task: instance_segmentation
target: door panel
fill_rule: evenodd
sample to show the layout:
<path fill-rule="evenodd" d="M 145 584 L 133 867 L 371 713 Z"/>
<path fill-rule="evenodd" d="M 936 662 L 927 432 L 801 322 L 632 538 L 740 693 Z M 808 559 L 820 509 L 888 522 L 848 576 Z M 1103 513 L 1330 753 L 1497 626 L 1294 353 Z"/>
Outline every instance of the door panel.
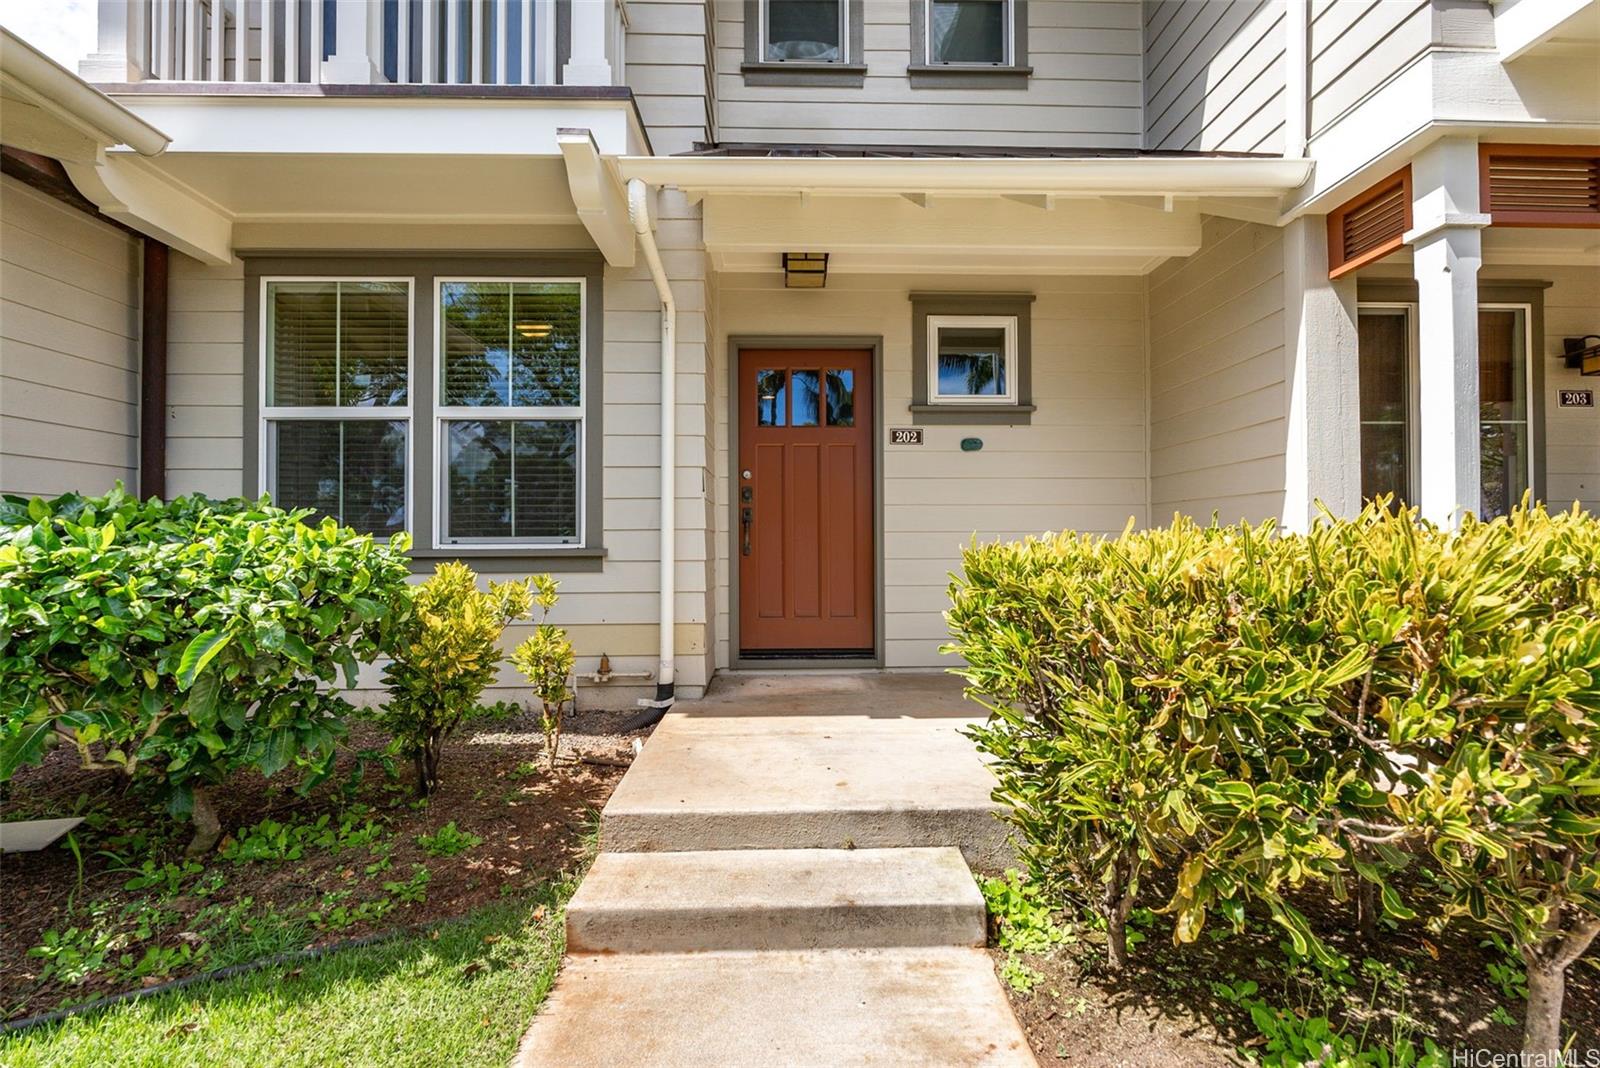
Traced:
<path fill-rule="evenodd" d="M 734 517 L 740 579 L 740 651 L 753 654 L 829 652 L 840 654 L 870 654 L 874 646 L 873 443 L 870 350 L 745 350 L 740 353 L 738 401 L 740 453 L 735 482 Z"/>

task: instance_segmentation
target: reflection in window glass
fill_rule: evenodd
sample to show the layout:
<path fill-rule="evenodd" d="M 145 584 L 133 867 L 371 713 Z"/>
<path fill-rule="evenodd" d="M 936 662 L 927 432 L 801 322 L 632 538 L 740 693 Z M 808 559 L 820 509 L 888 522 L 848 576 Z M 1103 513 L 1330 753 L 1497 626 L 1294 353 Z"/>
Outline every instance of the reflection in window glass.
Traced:
<path fill-rule="evenodd" d="M 843 369 L 826 371 L 826 394 L 827 424 L 831 426 L 847 427 L 854 426 L 854 403 L 853 370 Z"/>
<path fill-rule="evenodd" d="M 783 426 L 787 424 L 787 412 L 788 402 L 785 381 L 785 372 L 781 370 L 760 370 L 757 374 L 756 387 L 757 399 L 757 426 Z"/>
<path fill-rule="evenodd" d="M 930 0 L 928 34 L 930 63 L 1002 64 L 1006 62 L 1006 0 Z"/>
<path fill-rule="evenodd" d="M 441 285 L 440 323 L 444 404 L 448 406 L 492 407 L 575 407 L 581 403 L 582 299 L 579 283 L 446 282 Z"/>
<path fill-rule="evenodd" d="M 385 536 L 405 530 L 407 423 L 403 420 L 282 420 L 269 423 L 268 451 L 271 492 L 275 504 L 288 509 L 313 508 L 319 518 L 328 517 L 362 532 Z"/>
<path fill-rule="evenodd" d="M 318 281 L 314 282 L 273 282 L 268 284 L 268 405 L 280 407 L 336 406 L 404 406 L 407 402 L 407 366 L 409 347 L 409 288 L 405 282 Z"/>
<path fill-rule="evenodd" d="M 793 392 L 792 409 L 792 425 L 799 427 L 806 426 L 818 426 L 820 418 L 819 373 L 815 370 L 796 370 L 791 373 L 791 384 Z"/>
<path fill-rule="evenodd" d="M 955 397 L 1005 396 L 1007 390 L 1005 360 L 1006 341 L 1004 327 L 942 327 L 938 329 L 937 390 L 938 396 Z"/>
<path fill-rule="evenodd" d="M 1481 518 L 1490 518 L 1508 513 L 1528 489 L 1529 441 L 1525 312 L 1521 309 L 1485 309 L 1479 311 L 1479 346 Z"/>
<path fill-rule="evenodd" d="M 577 541 L 578 422 L 535 420 L 452 420 L 446 423 L 448 458 L 444 516 L 444 537 L 451 541 L 493 540 L 532 540 L 552 542 Z"/>
<path fill-rule="evenodd" d="M 772 61 L 840 62 L 843 58 L 842 37 L 842 11 L 844 0 L 766 0 L 767 29 L 764 59 Z"/>
<path fill-rule="evenodd" d="M 1409 449 L 1409 317 L 1405 308 L 1362 308 L 1358 324 L 1359 369 L 1358 374 L 1362 497 L 1369 500 L 1389 494 L 1402 507 L 1410 494 Z"/>

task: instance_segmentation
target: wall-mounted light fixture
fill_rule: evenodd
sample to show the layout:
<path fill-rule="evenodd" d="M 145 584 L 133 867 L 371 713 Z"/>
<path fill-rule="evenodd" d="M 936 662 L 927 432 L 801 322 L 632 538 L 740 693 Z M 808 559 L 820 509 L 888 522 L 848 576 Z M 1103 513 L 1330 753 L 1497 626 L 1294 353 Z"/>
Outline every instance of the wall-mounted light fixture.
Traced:
<path fill-rule="evenodd" d="M 1600 335 L 1593 334 L 1580 337 L 1563 337 L 1563 346 L 1566 367 L 1573 369 L 1580 369 L 1581 374 L 1587 376 L 1600 376 Z"/>
<path fill-rule="evenodd" d="M 826 281 L 829 254 L 812 252 L 806 253 L 784 252 L 782 256 L 786 288 L 824 288 Z"/>

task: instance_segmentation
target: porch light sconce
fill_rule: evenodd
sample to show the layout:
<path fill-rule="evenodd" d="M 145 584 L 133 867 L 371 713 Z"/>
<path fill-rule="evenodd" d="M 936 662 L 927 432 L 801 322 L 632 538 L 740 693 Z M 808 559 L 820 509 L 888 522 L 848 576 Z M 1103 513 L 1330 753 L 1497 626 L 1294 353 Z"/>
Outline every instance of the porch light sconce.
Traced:
<path fill-rule="evenodd" d="M 1563 338 L 1563 346 L 1566 367 L 1570 369 L 1580 369 L 1580 373 L 1585 376 L 1600 376 L 1600 335 L 1591 334 L 1581 337 L 1571 337 Z"/>
<path fill-rule="evenodd" d="M 786 288 L 823 288 L 826 283 L 827 270 L 829 257 L 829 253 L 799 253 L 787 252 L 782 254 Z"/>

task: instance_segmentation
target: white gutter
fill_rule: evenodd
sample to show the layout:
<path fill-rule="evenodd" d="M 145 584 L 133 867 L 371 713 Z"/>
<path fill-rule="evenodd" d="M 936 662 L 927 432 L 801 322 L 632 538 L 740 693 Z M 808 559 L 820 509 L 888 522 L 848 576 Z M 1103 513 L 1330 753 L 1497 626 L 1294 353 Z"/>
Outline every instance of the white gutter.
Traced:
<path fill-rule="evenodd" d="M 654 712 L 642 722 L 652 722 L 673 705 L 675 672 L 675 393 L 676 356 L 675 343 L 675 303 L 653 234 L 648 206 L 649 186 L 636 177 L 628 182 L 628 214 L 661 302 L 660 409 L 659 651 L 658 683 L 655 700 L 640 700 L 639 705 Z"/>
<path fill-rule="evenodd" d="M 104 147 L 123 144 L 143 156 L 155 156 L 166 150 L 171 138 L 112 100 L 8 30 L 0 26 L 0 71 L 7 81 L 15 83 L 63 121 L 101 142 Z"/>
<path fill-rule="evenodd" d="M 945 193 L 953 195 L 1035 193 L 1093 196 L 1099 195 L 1158 194 L 1208 196 L 1259 196 L 1285 193 L 1302 185 L 1312 174 L 1312 160 L 1270 157 L 1127 157 L 1003 159 L 659 156 L 622 158 L 618 162 L 623 177 L 696 191 L 778 193 L 799 190 L 853 194 Z"/>

